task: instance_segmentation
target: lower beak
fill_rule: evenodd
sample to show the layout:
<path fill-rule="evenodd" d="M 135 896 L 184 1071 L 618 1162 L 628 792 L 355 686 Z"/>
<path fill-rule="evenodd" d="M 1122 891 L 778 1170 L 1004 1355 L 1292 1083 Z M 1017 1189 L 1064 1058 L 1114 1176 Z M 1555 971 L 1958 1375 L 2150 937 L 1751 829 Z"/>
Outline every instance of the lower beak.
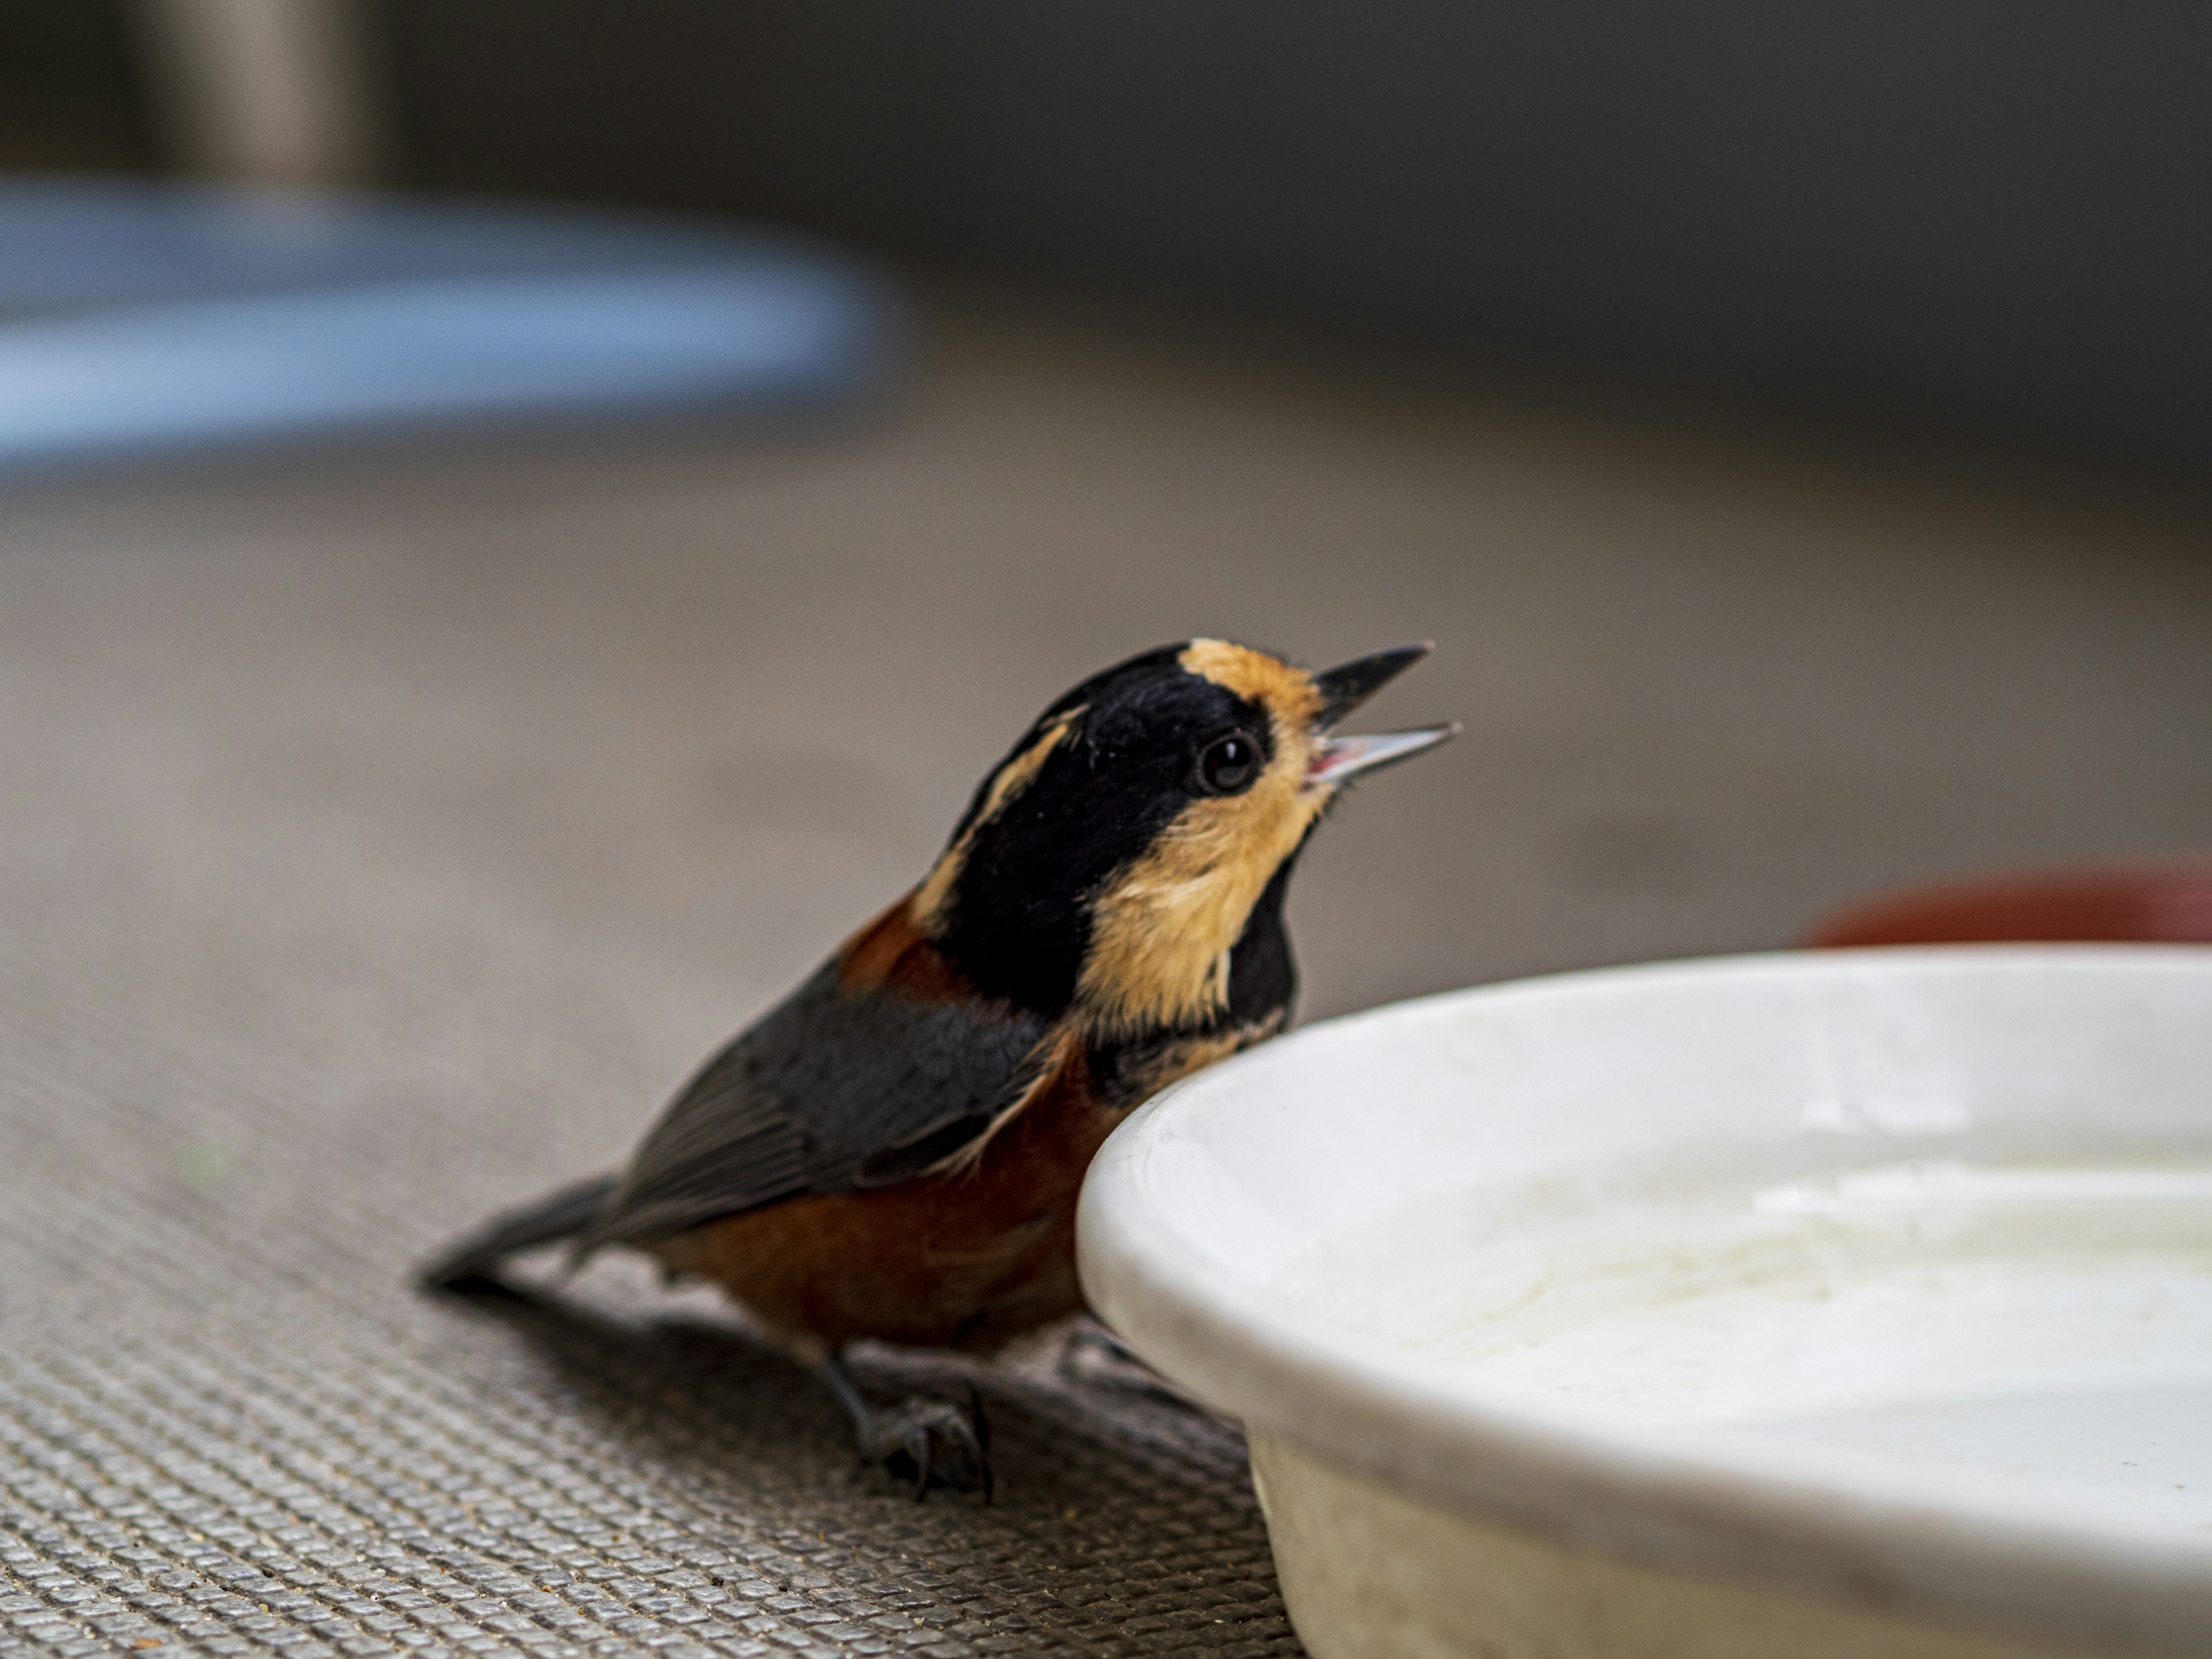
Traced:
<path fill-rule="evenodd" d="M 1307 772 L 1309 783 L 1340 784 L 1355 775 L 1395 763 L 1446 741 L 1460 729 L 1456 722 L 1412 731 L 1373 736 L 1319 737 Z M 1322 733 L 1429 653 L 1432 647 L 1426 642 L 1374 653 L 1313 676 L 1323 704 L 1315 724 Z"/>
<path fill-rule="evenodd" d="M 1307 782 L 1340 785 L 1355 775 L 1390 765 L 1442 744 L 1458 732 L 1461 726 L 1455 722 L 1425 728 L 1372 736 L 1323 737 L 1316 743 L 1307 774 Z"/>

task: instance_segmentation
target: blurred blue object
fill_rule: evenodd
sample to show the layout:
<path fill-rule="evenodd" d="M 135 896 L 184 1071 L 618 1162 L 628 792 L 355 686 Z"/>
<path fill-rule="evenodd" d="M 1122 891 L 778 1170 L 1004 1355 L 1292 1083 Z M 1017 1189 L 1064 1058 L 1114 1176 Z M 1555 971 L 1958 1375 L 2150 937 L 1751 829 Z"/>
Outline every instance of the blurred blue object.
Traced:
<path fill-rule="evenodd" d="M 0 469 L 13 472 L 216 446 L 304 441 L 370 429 L 619 416 L 684 409 L 785 413 L 825 409 L 860 398 L 884 380 L 896 334 L 896 305 L 885 281 L 860 265 L 788 238 L 588 213 L 338 198 L 299 199 L 204 187 L 0 180 Z"/>

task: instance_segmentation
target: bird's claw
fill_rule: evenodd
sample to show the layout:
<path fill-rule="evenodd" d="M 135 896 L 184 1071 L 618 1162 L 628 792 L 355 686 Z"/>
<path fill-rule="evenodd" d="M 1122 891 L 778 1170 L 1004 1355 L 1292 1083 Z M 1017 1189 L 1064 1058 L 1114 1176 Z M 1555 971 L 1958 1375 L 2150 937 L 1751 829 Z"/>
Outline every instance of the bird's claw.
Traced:
<path fill-rule="evenodd" d="M 915 1501 L 923 1501 L 933 1488 L 981 1492 L 987 1504 L 993 1496 L 994 1481 L 988 1455 L 990 1431 L 981 1399 L 970 1384 L 969 1413 L 946 1401 L 916 1396 L 877 1411 L 871 1431 L 863 1440 L 862 1455 L 869 1462 L 880 1462 L 896 1478 L 914 1482 Z"/>

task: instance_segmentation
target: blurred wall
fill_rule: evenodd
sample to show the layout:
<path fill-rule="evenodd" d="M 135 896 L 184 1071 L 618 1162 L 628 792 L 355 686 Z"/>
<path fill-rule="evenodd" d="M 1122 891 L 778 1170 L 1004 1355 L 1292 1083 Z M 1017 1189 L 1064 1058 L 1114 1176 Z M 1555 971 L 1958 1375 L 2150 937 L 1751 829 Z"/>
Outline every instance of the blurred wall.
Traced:
<path fill-rule="evenodd" d="M 383 0 L 412 177 L 434 185 L 548 191 L 775 214 L 896 247 L 1058 268 L 1309 313 L 1510 352 L 1654 370 L 1801 398 L 1916 409 L 2198 464 L 2212 458 L 2212 11 L 2192 0 L 1682 0 L 1660 8 L 1614 0 Z"/>
<path fill-rule="evenodd" d="M 735 210 L 819 226 L 877 246 L 1028 266 L 1391 331 L 1535 362 L 1578 361 L 1807 401 L 1909 410 L 2194 465 L 2212 456 L 2212 9 L 2191 0 L 1849 0 L 1828 5 L 1686 0 L 1660 9 L 1616 0 L 356 0 L 371 28 L 401 182 Z M 0 165 L 133 167 L 154 164 L 144 20 L 117 0 L 0 0 Z"/>
<path fill-rule="evenodd" d="M 149 101 L 125 12 L 118 0 L 0 0 L 0 167 L 139 169 L 153 164 L 155 151 Z"/>

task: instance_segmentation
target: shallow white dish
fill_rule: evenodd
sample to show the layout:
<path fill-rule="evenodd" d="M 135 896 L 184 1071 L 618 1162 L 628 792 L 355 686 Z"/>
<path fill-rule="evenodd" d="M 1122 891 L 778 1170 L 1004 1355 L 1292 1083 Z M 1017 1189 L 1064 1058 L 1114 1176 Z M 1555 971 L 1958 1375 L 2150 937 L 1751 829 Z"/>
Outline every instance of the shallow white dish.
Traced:
<path fill-rule="evenodd" d="M 1196 1076 L 1146 1107 L 1110 1139 L 1084 1189 L 1078 1248 L 1092 1305 L 1162 1371 L 1246 1423 L 1293 1624 L 1320 1659 L 1457 1653 L 1578 1659 L 2212 1653 L 2212 948 L 2148 946 L 1909 949 L 1749 957 L 1562 976 L 1437 997 L 1312 1028 Z"/>

